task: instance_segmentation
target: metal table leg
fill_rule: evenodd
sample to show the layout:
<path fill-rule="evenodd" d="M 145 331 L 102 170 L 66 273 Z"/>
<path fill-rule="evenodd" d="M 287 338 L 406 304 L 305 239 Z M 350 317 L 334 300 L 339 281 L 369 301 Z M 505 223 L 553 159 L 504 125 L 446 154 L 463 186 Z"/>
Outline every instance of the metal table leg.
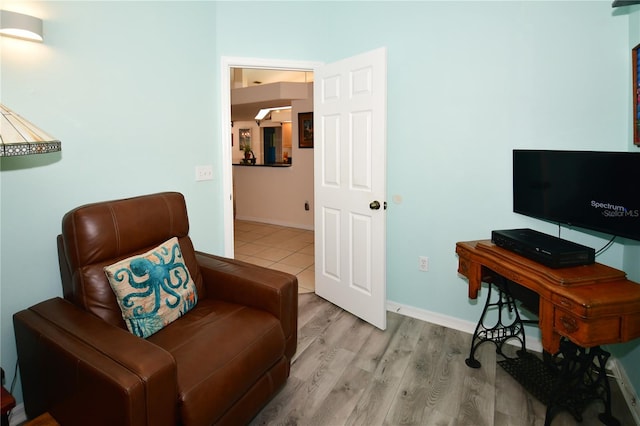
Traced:
<path fill-rule="evenodd" d="M 508 280 L 497 276 L 494 283 L 489 283 L 488 292 L 484 308 L 473 335 L 470 353 L 469 357 L 465 361 L 466 365 L 472 368 L 480 368 L 481 364 L 475 357 L 475 352 L 480 345 L 486 342 L 493 342 L 496 346 L 496 352 L 502 356 L 506 357 L 502 349 L 505 342 L 511 339 L 515 339 L 519 341 L 521 348 L 521 352 L 526 352 L 526 346 L 524 328 L 524 322 L 521 318 L 515 303 L 515 299 L 511 295 L 509 291 Z M 491 326 L 487 325 L 492 319 L 488 318 L 488 314 L 497 311 L 497 321 Z M 492 293 L 492 288 L 495 284 L 497 292 L 497 298 Z"/>

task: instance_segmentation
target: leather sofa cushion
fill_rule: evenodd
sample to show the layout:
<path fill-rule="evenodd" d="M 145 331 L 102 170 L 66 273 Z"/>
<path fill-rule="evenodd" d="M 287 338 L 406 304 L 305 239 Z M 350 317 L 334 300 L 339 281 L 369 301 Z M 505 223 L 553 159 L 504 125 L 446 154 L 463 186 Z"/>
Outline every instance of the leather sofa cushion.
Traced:
<path fill-rule="evenodd" d="M 239 305 L 211 299 L 200 300 L 192 310 L 176 321 L 148 338 L 149 341 L 165 349 L 174 356 L 177 366 L 180 417 L 184 424 L 205 424 L 207 419 L 218 419 L 263 375 L 284 356 L 284 335 L 277 319 L 267 312 Z"/>
<path fill-rule="evenodd" d="M 138 255 L 152 249 L 173 237 L 178 237 L 185 263 L 196 285 L 199 300 L 207 297 L 192 242 L 188 235 L 189 225 L 185 200 L 181 193 L 169 192 L 151 195 L 84 205 L 74 209 L 65 214 L 62 221 L 62 238 L 59 246 L 63 281 L 63 291 L 66 299 L 113 325 L 126 329 L 118 303 L 105 274 L 103 268 L 130 256 Z"/>

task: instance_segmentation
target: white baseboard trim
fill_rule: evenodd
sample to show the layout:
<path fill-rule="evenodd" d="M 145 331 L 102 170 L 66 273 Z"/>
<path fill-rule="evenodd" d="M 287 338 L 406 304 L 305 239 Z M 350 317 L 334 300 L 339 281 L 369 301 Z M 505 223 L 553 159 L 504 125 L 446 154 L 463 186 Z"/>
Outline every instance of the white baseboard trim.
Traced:
<path fill-rule="evenodd" d="M 628 407 L 634 418 L 635 424 L 640 425 L 640 406 L 638 396 L 633 388 L 630 384 L 630 380 L 625 370 L 614 357 L 610 365 L 610 368 L 622 392 Z"/>
<path fill-rule="evenodd" d="M 275 225 L 307 230 L 313 231 L 314 229 L 313 225 L 308 225 L 275 220 L 262 218 L 253 217 L 245 216 L 236 216 L 235 220 L 247 221 Z"/>
<path fill-rule="evenodd" d="M 16 426 L 25 422 L 28 420 L 26 414 L 23 403 L 21 403 L 16 405 L 11 411 L 9 417 L 9 426 Z"/>

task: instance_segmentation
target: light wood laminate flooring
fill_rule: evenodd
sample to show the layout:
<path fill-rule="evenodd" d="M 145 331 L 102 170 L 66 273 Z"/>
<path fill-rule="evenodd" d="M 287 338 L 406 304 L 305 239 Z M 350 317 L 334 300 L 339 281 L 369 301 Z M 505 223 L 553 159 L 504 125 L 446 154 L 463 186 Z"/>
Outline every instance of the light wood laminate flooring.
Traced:
<path fill-rule="evenodd" d="M 287 384 L 255 418 L 251 425 L 465 425 L 536 426 L 544 424 L 545 406 L 533 397 L 496 363 L 495 346 L 489 343 L 482 345 L 475 355 L 482 364 L 480 369 L 468 368 L 464 361 L 468 355 L 471 338 L 469 334 L 389 312 L 386 331 L 379 330 L 312 293 L 299 295 L 299 326 L 298 346 Z M 600 404 L 595 402 L 583 414 L 583 422 L 578 424 L 568 412 L 562 412 L 554 418 L 551 426 L 600 425 L 597 415 L 602 411 Z M 613 380 L 613 413 L 623 426 L 636 424 Z"/>

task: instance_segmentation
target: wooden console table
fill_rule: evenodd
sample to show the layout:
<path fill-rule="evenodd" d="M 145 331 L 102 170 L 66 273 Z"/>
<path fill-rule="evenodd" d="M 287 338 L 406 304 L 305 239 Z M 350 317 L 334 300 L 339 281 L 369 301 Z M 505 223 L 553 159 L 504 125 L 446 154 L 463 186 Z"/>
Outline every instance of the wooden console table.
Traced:
<path fill-rule="evenodd" d="M 459 257 L 458 272 L 469 279 L 469 298 L 476 299 L 484 277 L 498 274 L 537 293 L 540 297 L 539 314 L 539 324 L 544 350 L 552 354 L 558 353 L 561 335 L 582 347 L 592 347 L 600 345 L 625 342 L 640 337 L 640 285 L 627 279 L 625 272 L 597 263 L 591 265 L 567 268 L 553 269 L 496 246 L 488 240 L 457 242 L 456 251 Z"/>
<path fill-rule="evenodd" d="M 523 346 L 518 359 L 500 362 L 513 372 L 515 364 L 527 362 L 523 322 L 515 309 L 515 321 L 504 324 L 502 310 L 513 311 L 516 305 L 509 289 L 528 292 L 536 296 L 538 320 L 547 367 L 541 370 L 554 370 L 549 379 L 552 389 L 541 398 L 547 405 L 546 425 L 550 423 L 558 409 L 568 409 L 579 422 L 583 406 L 588 400 L 601 399 L 605 405 L 605 412 L 599 417 L 607 425 L 619 424 L 611 413 L 609 388 L 605 367 L 609 353 L 601 349 L 600 345 L 625 342 L 640 337 L 640 285 L 627 279 L 624 272 L 598 263 L 568 268 L 553 269 L 496 246 L 488 240 L 457 242 L 456 251 L 459 257 L 458 272 L 469 279 L 469 298 L 476 299 L 482 282 L 489 283 L 486 305 L 472 339 L 470 356 L 466 361 L 468 366 L 479 369 L 480 363 L 473 357 L 477 346 L 489 341 L 496 344 L 498 353 L 503 355 L 502 346 L 508 339 L 518 339 Z M 498 325 L 490 328 L 484 325 L 485 314 L 489 309 L 498 310 Z M 491 302 L 492 285 L 498 286 L 499 298 L 497 302 Z M 522 384 L 529 389 L 537 390 L 537 384 Z"/>

